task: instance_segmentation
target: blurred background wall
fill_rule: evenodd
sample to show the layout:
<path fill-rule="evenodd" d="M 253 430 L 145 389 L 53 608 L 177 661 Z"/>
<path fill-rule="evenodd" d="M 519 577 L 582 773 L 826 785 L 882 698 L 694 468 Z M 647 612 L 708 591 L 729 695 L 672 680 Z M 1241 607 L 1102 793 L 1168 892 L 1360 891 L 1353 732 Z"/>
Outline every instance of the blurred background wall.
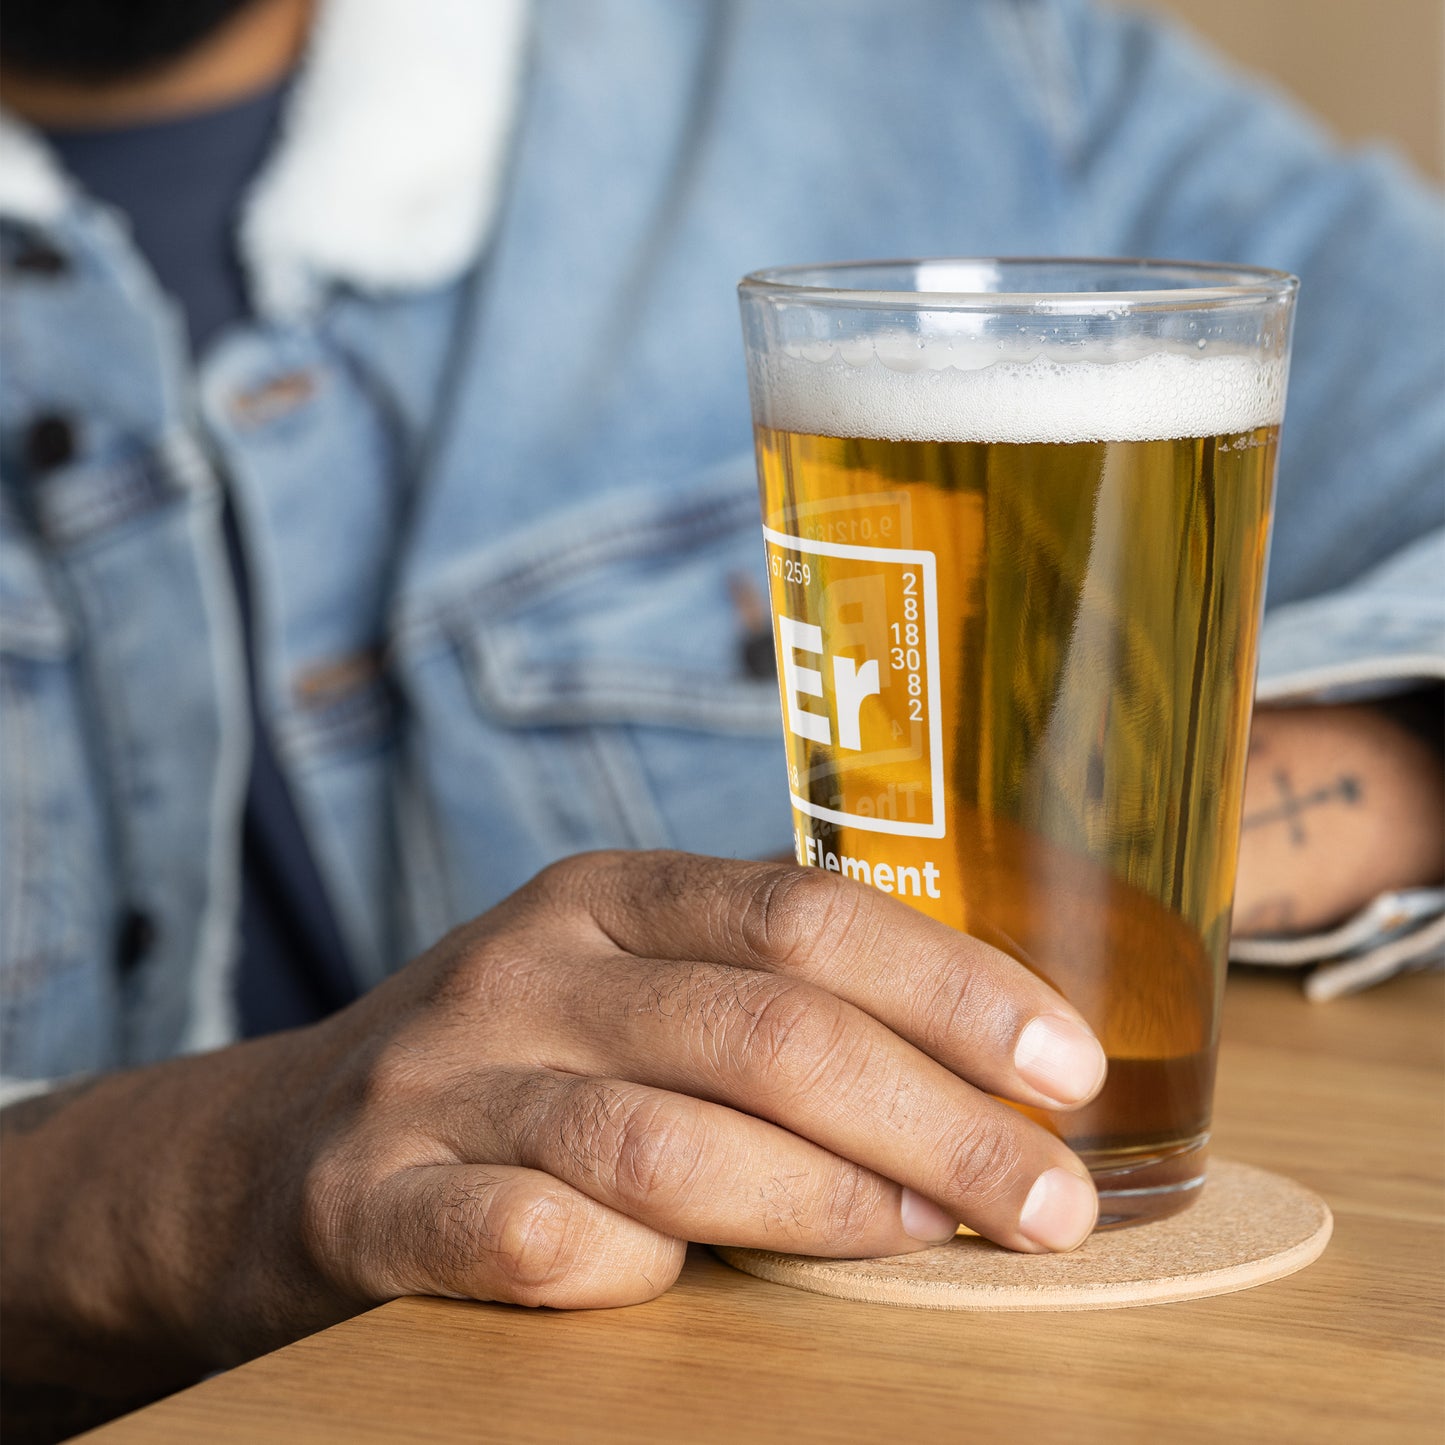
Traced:
<path fill-rule="evenodd" d="M 1273 78 L 1324 119 L 1346 140 L 1388 139 L 1437 183 L 1445 179 L 1445 0 L 1145 0 L 1151 9 L 1180 19 L 1236 61 Z"/>

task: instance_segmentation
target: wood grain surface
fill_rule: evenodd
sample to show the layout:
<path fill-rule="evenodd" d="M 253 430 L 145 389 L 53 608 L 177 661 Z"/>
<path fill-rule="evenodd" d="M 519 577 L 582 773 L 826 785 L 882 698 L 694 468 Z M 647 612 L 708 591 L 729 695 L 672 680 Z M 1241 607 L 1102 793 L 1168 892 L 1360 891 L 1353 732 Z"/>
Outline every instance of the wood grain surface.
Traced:
<path fill-rule="evenodd" d="M 833 1300 L 750 1279 L 695 1249 L 679 1284 L 659 1301 L 622 1311 L 564 1314 L 431 1300 L 399 1300 L 187 1391 L 84 1437 L 101 1445 L 196 1442 L 599 1442 L 1108 1441 L 1430 1442 L 1445 1440 L 1445 1101 L 1445 977 L 1418 975 L 1330 1005 L 1308 1005 L 1293 978 L 1235 974 L 1229 984 L 1217 1106 L 1218 1152 L 1291 1175 L 1321 1193 L 1336 1213 L 1335 1236 L 1324 1256 L 1302 1273 L 1244 1293 L 1135 1310 L 1049 1315 L 947 1314 Z"/>

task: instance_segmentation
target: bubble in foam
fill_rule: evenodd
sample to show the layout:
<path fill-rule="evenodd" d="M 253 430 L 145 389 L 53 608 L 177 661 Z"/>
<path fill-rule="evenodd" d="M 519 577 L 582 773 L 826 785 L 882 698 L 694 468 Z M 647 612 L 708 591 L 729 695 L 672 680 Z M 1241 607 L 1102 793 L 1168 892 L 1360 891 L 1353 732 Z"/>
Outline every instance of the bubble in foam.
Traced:
<path fill-rule="evenodd" d="M 1281 362 L 1238 353 L 1200 354 L 1195 350 L 1158 349 L 1125 357 L 1098 352 L 1064 360 L 1042 354 L 1023 359 L 1004 357 L 981 342 L 931 341 L 920 346 L 917 338 L 887 338 L 838 348 L 822 345 L 771 353 L 760 360 L 765 424 L 779 429 L 825 435 L 920 441 L 1031 442 L 1138 441 L 1230 434 L 1279 423 L 1283 409 L 1285 371 Z"/>

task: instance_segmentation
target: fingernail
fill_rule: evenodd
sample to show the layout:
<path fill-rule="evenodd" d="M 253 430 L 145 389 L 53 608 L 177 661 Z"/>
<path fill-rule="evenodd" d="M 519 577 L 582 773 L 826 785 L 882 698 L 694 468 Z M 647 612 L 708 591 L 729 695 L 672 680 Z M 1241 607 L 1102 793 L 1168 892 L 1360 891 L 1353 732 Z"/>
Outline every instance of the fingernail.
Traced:
<path fill-rule="evenodd" d="M 1068 1170 L 1055 1167 L 1040 1175 L 1030 1190 L 1020 1215 L 1019 1230 L 1032 1241 L 1046 1250 L 1064 1252 L 1077 1248 L 1092 1231 L 1097 1217 L 1098 1203 L 1096 1191 L 1090 1182 Z"/>
<path fill-rule="evenodd" d="M 1097 1039 L 1083 1027 L 1064 1017 L 1045 1015 L 1034 1018 L 1024 1029 L 1015 1047 L 1014 1064 L 1021 1078 L 1052 1100 L 1065 1106 L 1077 1104 L 1090 1097 L 1102 1083 L 1107 1065 L 1103 1050 Z"/>
<path fill-rule="evenodd" d="M 930 1200 L 905 1187 L 902 1192 L 901 1209 L 901 1221 L 906 1234 L 917 1240 L 932 1243 L 942 1243 L 953 1237 L 957 1231 L 957 1221 Z"/>

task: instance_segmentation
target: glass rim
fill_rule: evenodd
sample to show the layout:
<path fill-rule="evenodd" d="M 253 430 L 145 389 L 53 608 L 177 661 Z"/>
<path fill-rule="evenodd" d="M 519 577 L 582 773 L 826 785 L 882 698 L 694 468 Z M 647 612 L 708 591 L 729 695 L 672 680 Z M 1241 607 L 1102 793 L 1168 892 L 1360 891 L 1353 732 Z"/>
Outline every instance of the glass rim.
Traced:
<path fill-rule="evenodd" d="M 1300 281 L 1288 271 L 1225 263 L 1126 257 L 1008 256 L 944 256 L 843 261 L 766 268 L 747 273 L 737 285 L 741 295 L 763 300 L 866 309 L 981 311 L 1041 315 L 1076 312 L 1196 310 L 1284 301 L 1296 293 Z M 1141 281 L 1178 277 L 1183 284 L 1164 286 L 1143 285 L 1117 290 L 924 290 L 850 286 L 829 281 L 853 273 L 915 270 L 923 266 L 992 267 L 1004 273 L 1028 268 L 1069 272 L 1137 272 Z"/>

